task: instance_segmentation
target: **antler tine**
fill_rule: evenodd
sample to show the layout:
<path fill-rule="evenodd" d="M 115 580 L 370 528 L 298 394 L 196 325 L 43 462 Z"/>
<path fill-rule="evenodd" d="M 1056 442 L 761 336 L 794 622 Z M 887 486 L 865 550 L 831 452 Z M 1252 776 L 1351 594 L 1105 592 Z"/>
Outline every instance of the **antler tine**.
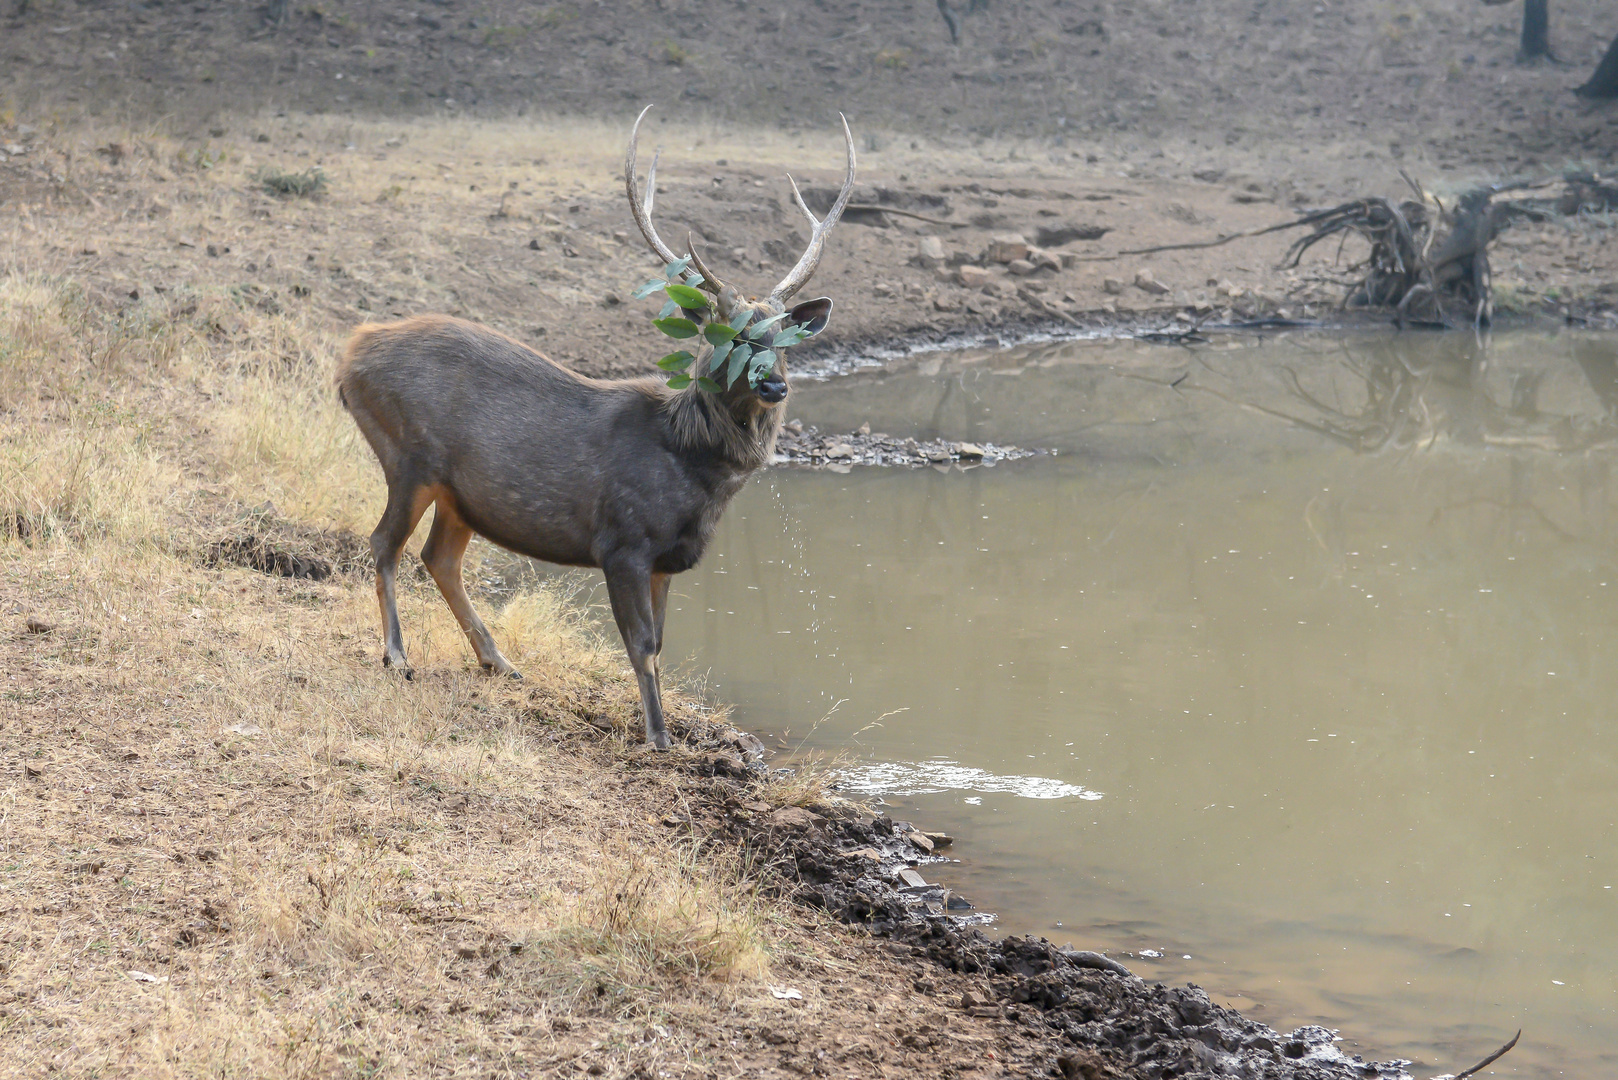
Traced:
<path fill-rule="evenodd" d="M 795 202 L 807 217 L 812 229 L 818 228 L 821 223 L 807 206 L 795 181 L 791 174 L 786 174 L 792 188 Z"/>
<path fill-rule="evenodd" d="M 823 221 L 817 221 L 806 205 L 796 184 L 792 183 L 796 201 L 811 223 L 812 233 L 806 249 L 797 263 L 782 281 L 772 290 L 770 297 L 772 301 L 782 302 L 789 298 L 806 284 L 817 269 L 824 247 L 825 237 L 838 222 L 853 192 L 855 173 L 855 146 L 846 118 L 840 113 L 845 135 L 847 161 L 845 177 L 839 195 Z"/>
<path fill-rule="evenodd" d="M 701 287 L 718 295 L 728 288 L 727 284 L 709 269 L 702 259 L 695 246 L 692 235 L 688 230 L 687 244 L 691 260 L 691 264 L 704 279 Z"/>
<path fill-rule="evenodd" d="M 639 127 L 644 118 L 653 106 L 648 104 L 639 115 L 633 127 L 626 157 L 625 172 L 627 193 L 634 220 L 651 249 L 665 264 L 675 262 L 678 258 L 658 236 L 650 218 L 651 206 L 655 198 L 655 186 L 656 153 L 648 179 L 648 193 L 644 204 L 640 195 L 636 170 L 636 157 Z"/>

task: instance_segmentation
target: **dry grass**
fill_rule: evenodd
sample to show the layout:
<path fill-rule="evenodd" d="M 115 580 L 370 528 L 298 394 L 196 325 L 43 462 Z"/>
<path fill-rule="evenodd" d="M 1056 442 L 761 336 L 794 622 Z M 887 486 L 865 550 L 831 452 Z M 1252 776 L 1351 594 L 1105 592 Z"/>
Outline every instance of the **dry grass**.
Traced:
<path fill-rule="evenodd" d="M 535 1075 L 572 1059 L 599 1060 L 613 1074 L 685 1063 L 711 1011 L 760 994 L 774 955 L 801 932 L 756 895 L 734 852 L 674 844 L 655 822 L 687 797 L 681 777 L 631 742 L 602 738 L 554 703 L 589 701 L 592 713 L 628 727 L 638 706 L 620 654 L 558 590 L 536 586 L 492 613 L 492 629 L 528 679 L 521 684 L 487 681 L 438 595 L 422 579 L 407 583 L 400 604 L 418 680 L 406 686 L 377 665 L 375 599 L 366 580 L 298 581 L 199 565 L 198 545 L 250 518 L 328 529 L 364 528 L 376 513 L 381 485 L 374 463 L 326 386 L 334 337 L 320 326 L 201 290 L 122 306 L 85 296 L 60 278 L 0 276 L 0 515 L 0 647 L 6 655 L 0 734 L 9 756 L 0 801 L 0 1075 L 124 1076 Z M 48 634 L 22 630 L 25 615 L 50 624 Z M 268 499 L 280 516 L 245 513 Z"/>

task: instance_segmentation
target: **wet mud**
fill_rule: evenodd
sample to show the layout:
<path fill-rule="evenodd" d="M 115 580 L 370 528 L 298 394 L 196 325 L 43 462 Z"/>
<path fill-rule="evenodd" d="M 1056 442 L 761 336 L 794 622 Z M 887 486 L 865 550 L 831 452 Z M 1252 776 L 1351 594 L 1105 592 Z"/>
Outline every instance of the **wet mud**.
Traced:
<path fill-rule="evenodd" d="M 1172 987 L 1144 980 L 1107 956 L 1031 936 L 994 938 L 978 926 L 986 918 L 965 899 L 924 878 L 925 867 L 946 863 L 950 838 L 886 816 L 878 808 L 848 801 L 779 806 L 764 798 L 787 770 L 771 773 L 760 740 L 725 724 L 689 720 L 673 729 L 697 754 L 692 769 L 708 782 L 689 814 L 664 819 L 665 828 L 745 847 L 764 868 L 768 888 L 885 940 L 887 949 L 912 967 L 912 989 L 964 1016 L 993 1021 L 1010 1037 L 1014 1060 L 1029 1067 L 1028 1075 L 1108 1080 L 1119 1078 L 1243 1077 L 1258 1080 L 1388 1080 L 1408 1076 L 1405 1061 L 1369 1062 L 1337 1049 L 1335 1032 L 1312 1024 L 1284 1034 L 1215 1003 L 1197 986 Z M 909 1048 L 924 1050 L 938 1034 L 919 1029 L 904 1036 Z"/>

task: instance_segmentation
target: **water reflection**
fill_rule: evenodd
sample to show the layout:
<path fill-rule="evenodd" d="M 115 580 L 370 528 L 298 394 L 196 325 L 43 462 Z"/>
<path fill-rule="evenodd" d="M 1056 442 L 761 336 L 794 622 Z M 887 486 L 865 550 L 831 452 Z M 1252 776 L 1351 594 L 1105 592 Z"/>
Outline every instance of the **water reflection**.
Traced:
<path fill-rule="evenodd" d="M 1060 456 L 967 471 L 766 472 L 724 519 L 708 561 L 675 584 L 665 660 L 705 674 L 744 724 L 852 757 L 851 783 L 958 837 L 955 864 L 929 872 L 1001 917 L 1001 926 L 1122 953 L 1147 978 L 1193 981 L 1280 1027 L 1315 1021 L 1370 1038 L 1366 1050 L 1453 1072 L 1524 1026 L 1524 1039 L 1496 1075 L 1611 1075 L 1618 1071 L 1618 734 L 1610 720 L 1618 691 L 1613 445 L 1618 344 L 1596 336 L 1413 336 L 1222 341 L 1196 351 L 1108 342 L 913 358 L 884 370 L 794 390 L 795 410 L 810 424 L 1059 447 Z M 1028 781 L 1058 798 L 1023 798 Z"/>

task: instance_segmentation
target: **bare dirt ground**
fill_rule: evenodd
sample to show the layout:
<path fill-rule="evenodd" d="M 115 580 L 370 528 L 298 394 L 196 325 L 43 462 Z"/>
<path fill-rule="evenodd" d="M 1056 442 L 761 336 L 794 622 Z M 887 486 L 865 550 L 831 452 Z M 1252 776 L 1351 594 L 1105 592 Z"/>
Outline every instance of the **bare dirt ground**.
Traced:
<path fill-rule="evenodd" d="M 1284 237 L 1133 258 L 1119 251 L 1218 237 L 1364 194 L 1403 195 L 1402 168 L 1444 199 L 1477 183 L 1614 166 L 1618 110 L 1570 96 L 1618 25 L 1595 0 L 1557 4 L 1552 39 L 1570 67 L 1514 65 L 1515 7 L 1426 3 L 998 3 L 965 17 L 955 46 L 931 2 L 766 7 L 433 2 L 119 5 L 6 0 L 0 32 L 0 620 L 0 1042 L 0 1075 L 1167 1076 L 1163 1060 L 1105 1048 L 1088 1026 L 1127 999 L 1018 945 L 1000 984 L 969 968 L 987 946 L 930 940 L 886 948 L 780 899 L 744 843 L 705 845 L 685 825 L 707 813 L 719 825 L 823 799 L 812 776 L 738 794 L 716 781 L 709 747 L 653 762 L 627 739 L 635 702 L 614 642 L 598 642 L 555 594 L 521 594 L 496 620 L 533 682 L 519 689 L 483 681 L 431 584 L 415 580 L 405 601 L 421 683 L 404 695 L 376 664 L 374 606 L 357 543 L 379 512 L 380 479 L 327 383 L 343 334 L 357 322 L 441 310 L 487 322 L 590 374 L 647 372 L 662 342 L 629 292 L 656 271 L 623 204 L 621 151 L 634 112 L 659 101 L 646 149 L 663 146 L 656 217 L 671 241 L 689 232 L 741 283 L 766 289 L 792 264 L 804 234 L 782 174 L 826 190 L 840 174 L 835 111 L 848 112 L 860 149 L 860 206 L 834 235 L 814 289 L 838 302 L 820 357 L 921 340 L 1261 316 L 1330 317 L 1340 296 L 1323 261 L 1279 271 Z M 1610 211 L 1515 224 L 1494 246 L 1497 298 L 1507 316 L 1614 322 L 1618 261 Z M 1250 1034 L 1271 1075 L 1336 1075 L 1301 1049 Z M 1223 1047 L 1203 1006 L 1175 999 L 1173 1046 Z M 309 197 L 270 194 L 261 176 L 320 169 L 326 185 Z M 984 254 L 1007 232 L 1041 249 L 1022 275 Z M 679 714 L 697 725 L 701 687 L 691 687 Z M 1189 1050 L 1178 1075 L 1221 1060 Z"/>
<path fill-rule="evenodd" d="M 823 350 L 973 333 L 1165 323 L 1174 315 L 1329 317 L 1344 293 L 1323 280 L 1337 251 L 1323 244 L 1298 271 L 1277 270 L 1289 236 L 1240 241 L 1224 248 L 1118 257 L 1117 252 L 1217 237 L 1363 195 L 1406 195 L 1401 169 L 1442 198 L 1478 184 L 1611 166 L 1618 143 L 1618 107 L 1570 95 L 1610 35 L 1600 4 L 1558 4 L 1553 32 L 1566 66 L 1513 64 L 1515 7 L 1383 4 L 1343 11 L 1305 4 L 1004 5 L 964 19 L 958 47 L 928 4 L 820 4 L 814 34 L 798 36 L 787 10 L 725 16 L 681 3 L 607 9 L 466 3 L 289 5 L 282 24 L 266 25 L 264 10 L 205 4 L 109 8 L 35 2 L 6 29 L 0 202 L 17 222 L 11 249 L 112 291 L 223 280 L 266 301 L 320 309 L 338 325 L 424 310 L 453 311 L 491 323 L 588 372 L 641 371 L 660 348 L 642 305 L 619 302 L 652 266 L 623 208 L 620 161 L 629 121 L 643 102 L 661 101 L 646 141 L 664 148 L 658 215 L 668 236 L 691 234 L 746 286 L 767 289 L 794 259 L 804 233 L 782 173 L 827 189 L 840 174 L 835 110 L 848 112 L 862 154 L 857 202 L 921 215 L 856 213 L 838 233 L 816 284 L 839 304 Z M 1514 223 L 1493 250 L 1502 314 L 1613 322 L 1618 261 L 1609 212 Z M 1048 249 L 1053 258 L 1024 278 L 989 260 L 987 278 L 963 284 L 952 263 L 983 262 L 993 236 L 1006 232 Z M 271 199 L 251 181 L 257 170 L 319 168 L 331 184 L 318 200 Z M 757 44 L 721 60 L 722 29 Z M 927 236 L 943 244 L 943 272 L 922 255 Z"/>

